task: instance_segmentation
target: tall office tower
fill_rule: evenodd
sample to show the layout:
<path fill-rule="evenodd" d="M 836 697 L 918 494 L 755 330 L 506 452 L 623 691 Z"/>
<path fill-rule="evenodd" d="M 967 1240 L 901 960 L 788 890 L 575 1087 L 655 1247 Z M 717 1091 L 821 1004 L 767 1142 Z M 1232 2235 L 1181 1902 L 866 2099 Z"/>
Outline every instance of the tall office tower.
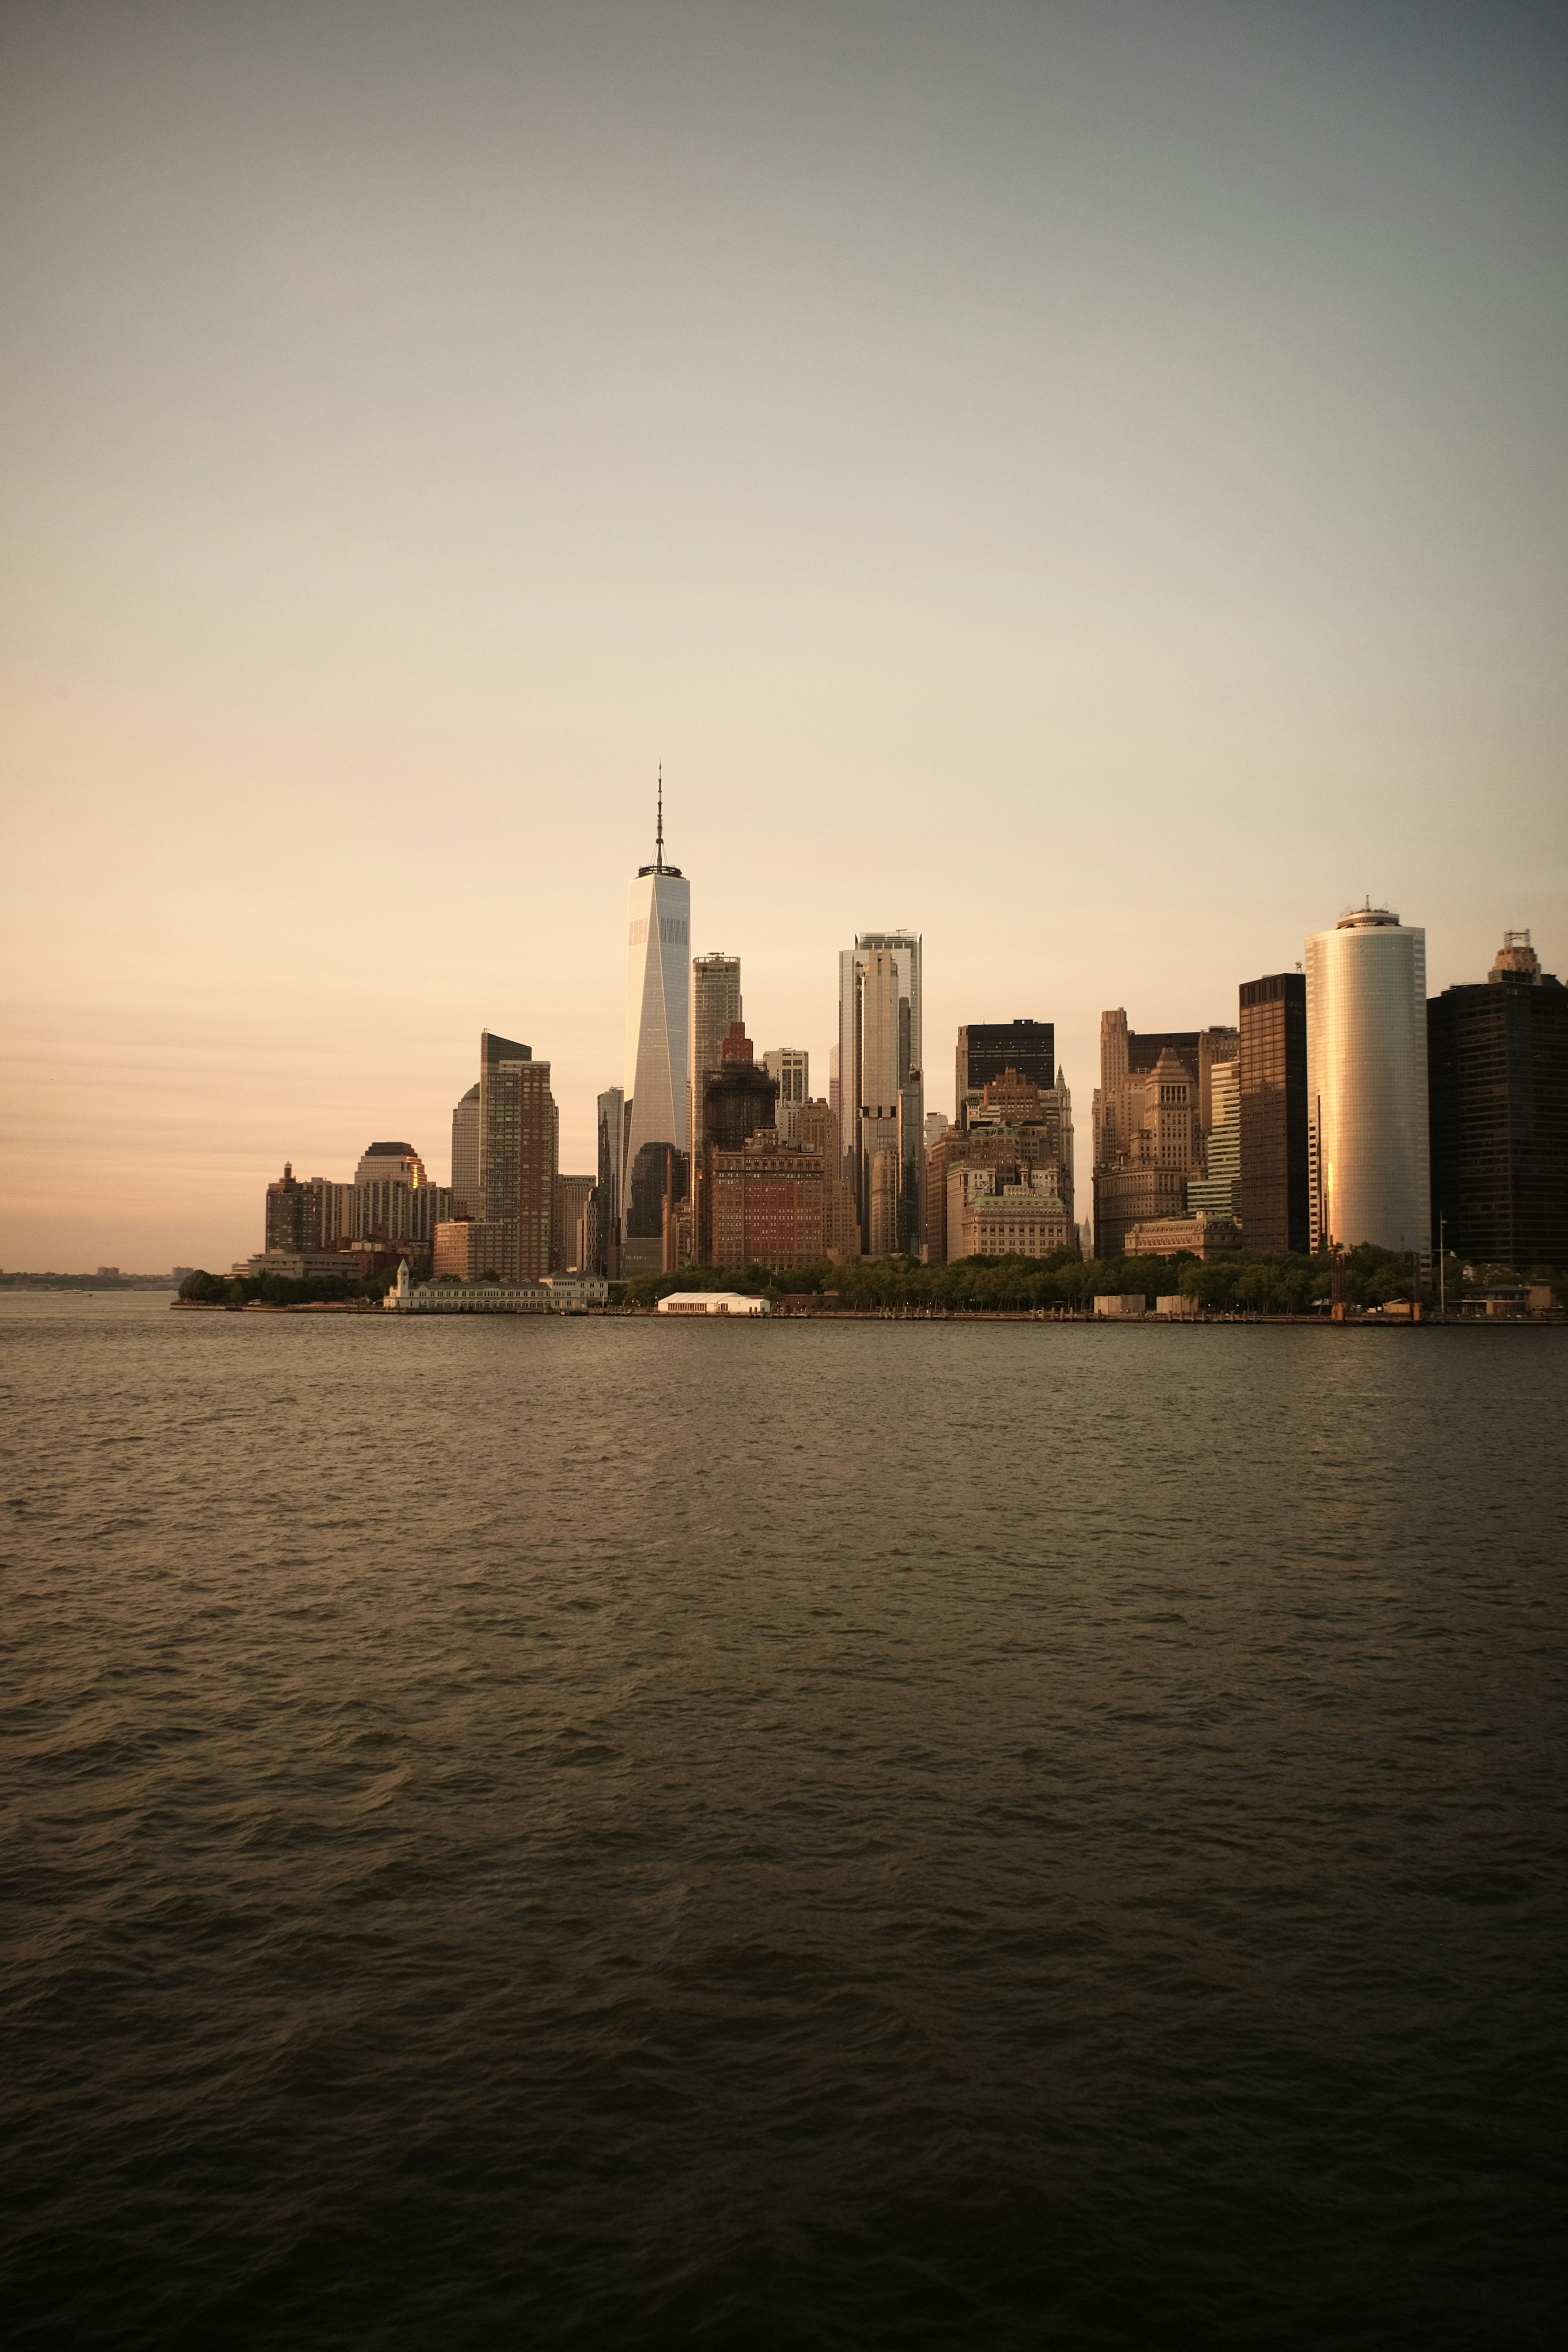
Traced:
<path fill-rule="evenodd" d="M 775 1123 L 778 1133 L 785 1139 L 794 1138 L 798 1109 L 809 1099 L 809 1055 L 806 1048 L 779 1047 L 763 1053 L 763 1066 L 778 1084 Z"/>
<path fill-rule="evenodd" d="M 595 1185 L 587 1195 L 578 1217 L 572 1265 L 584 1273 L 602 1274 L 604 1270 L 604 1249 L 600 1234 L 598 1218 L 599 1188 Z"/>
<path fill-rule="evenodd" d="M 1205 1213 L 1210 1219 L 1234 1222 L 1239 1214 L 1240 1166 L 1239 1061 L 1234 1060 L 1215 1064 L 1211 1073 L 1212 1127 L 1206 1141 L 1204 1174 L 1189 1177 L 1187 1190 L 1187 1214 Z"/>
<path fill-rule="evenodd" d="M 1430 1253 L 1430 1201 L 1424 929 L 1402 925 L 1396 913 L 1367 904 L 1341 917 L 1334 929 L 1310 936 L 1306 942 L 1310 1148 L 1313 1175 L 1312 1240 L 1351 1246 L 1368 1243 L 1397 1252 Z"/>
<path fill-rule="evenodd" d="M 1100 1083 L 1093 1097 L 1092 1123 L 1097 1255 L 1120 1255 L 1125 1232 L 1132 1223 L 1184 1213 L 1186 1180 L 1203 1176 L 1206 1137 L 1213 1123 L 1212 1073 L 1217 1066 L 1234 1060 L 1239 1052 L 1239 1031 L 1223 1025 L 1180 1033 L 1131 1033 L 1123 1008 L 1101 1015 Z M 1181 1111 L 1188 1126 L 1187 1159 L 1177 1185 L 1173 1177 L 1169 1139 L 1161 1146 L 1155 1140 L 1170 1106 L 1167 1090 L 1176 1083 L 1172 1066 L 1184 1075 L 1189 1086 Z M 1100 1209 L 1103 1202 L 1109 1221 L 1101 1230 Z M 1165 1173 L 1155 1182 L 1152 1172 L 1163 1167 Z"/>
<path fill-rule="evenodd" d="M 719 951 L 693 960 L 691 966 L 690 1144 L 694 1165 L 700 1155 L 702 1082 L 706 1076 L 721 1066 L 721 1045 L 732 1024 L 743 1019 L 740 959 Z"/>
<path fill-rule="evenodd" d="M 665 863 L 660 778 L 655 862 L 641 868 L 630 888 L 624 1085 L 629 1120 L 623 1159 L 623 1252 L 634 1239 L 629 1208 L 631 1186 L 639 1153 L 647 1143 L 669 1144 L 685 1158 L 688 1150 L 690 888 L 679 868 Z M 658 1265 L 623 1264 L 626 1272 L 660 1270 L 663 1245 Z"/>
<path fill-rule="evenodd" d="M 922 1075 L 918 1068 L 910 1068 L 899 1092 L 898 1140 L 898 1207 L 896 1216 L 897 1248 L 904 1255 L 918 1257 L 923 1254 L 926 1237 L 926 1163 L 924 1104 Z"/>
<path fill-rule="evenodd" d="M 1008 1024 L 972 1024 L 958 1029 L 955 1079 L 955 1124 L 964 1127 L 966 1098 L 978 1096 L 986 1084 L 1009 1070 L 1044 1090 L 1051 1089 L 1056 1079 L 1053 1023 L 1016 1018 Z"/>
<path fill-rule="evenodd" d="M 704 1078 L 702 1114 L 703 1150 L 693 1167 L 694 1223 L 693 1245 L 698 1263 L 713 1264 L 712 1154 L 715 1150 L 734 1153 L 756 1132 L 774 1129 L 778 1081 L 754 1062 L 753 1046 L 738 1020 L 730 1028 L 721 1046 L 721 1066 Z"/>
<path fill-rule="evenodd" d="M 924 1122 L 924 1137 L 927 1154 L 940 1136 L 945 1133 L 951 1123 L 942 1112 L 927 1110 Z"/>
<path fill-rule="evenodd" d="M 478 1216 L 480 1208 L 479 1087 L 478 1082 L 465 1093 L 452 1113 L 451 1176 L 450 1189 L 458 1215 Z"/>
<path fill-rule="evenodd" d="M 1197 1086 L 1186 1063 L 1173 1046 L 1164 1046 L 1150 1071 L 1131 1073 L 1111 1093 L 1110 1110 L 1115 1121 L 1116 1149 L 1108 1159 L 1098 1154 L 1093 1181 L 1097 1256 L 1103 1258 L 1122 1255 L 1128 1231 L 1136 1223 L 1185 1214 L 1189 1180 L 1203 1173 L 1203 1140 L 1197 1115 Z"/>
<path fill-rule="evenodd" d="M 650 1141 L 641 1145 L 629 1166 L 626 1189 L 626 1209 L 621 1250 L 621 1271 L 626 1277 L 668 1270 L 671 1217 L 687 1203 L 689 1186 L 689 1156 L 670 1142 Z"/>
<path fill-rule="evenodd" d="M 361 1159 L 348 1197 L 345 1222 L 347 1237 L 354 1241 L 431 1243 L 437 1224 L 451 1216 L 452 1196 L 448 1188 L 431 1186 L 421 1156 L 405 1141 L 374 1141 Z M 323 1203 L 323 1242 L 328 1220 Z"/>
<path fill-rule="evenodd" d="M 1163 1051 L 1173 1051 L 1189 1073 L 1196 1089 L 1194 1105 L 1200 1130 L 1205 1137 L 1212 1124 L 1211 1073 L 1215 1064 L 1237 1058 L 1239 1052 L 1239 1031 L 1221 1024 L 1191 1033 L 1137 1033 L 1130 1031 L 1124 1009 L 1102 1013 L 1100 1095 L 1105 1096 L 1113 1124 L 1107 1139 L 1115 1146 L 1114 1110 L 1108 1098 L 1130 1081 L 1135 1088 L 1131 1122 L 1135 1128 L 1142 1121 L 1142 1087 Z M 1095 1111 L 1096 1161 L 1100 1162 L 1100 1111 Z"/>
<path fill-rule="evenodd" d="M 583 1266 L 578 1252 L 580 1223 L 584 1210 L 595 1186 L 593 1175 L 556 1175 L 552 1197 L 552 1271 L 593 1270 Z"/>
<path fill-rule="evenodd" d="M 1434 1241 L 1442 1217 L 1447 1248 L 1528 1274 L 1538 1265 L 1568 1267 L 1568 988 L 1542 970 L 1527 931 L 1509 931 L 1486 982 L 1453 985 L 1427 1003 Z"/>
<path fill-rule="evenodd" d="M 550 1064 L 533 1061 L 528 1046 L 488 1032 L 481 1034 L 480 1128 L 483 1222 L 501 1230 L 503 1264 L 492 1269 L 505 1280 L 537 1279 L 551 1271 L 554 1186 L 558 1160 L 558 1116 L 550 1087 Z"/>
<path fill-rule="evenodd" d="M 846 1179 L 855 1190 L 864 1247 L 870 1244 L 871 1170 L 878 1151 L 891 1153 L 896 1175 L 903 1166 L 900 1130 L 901 1107 L 906 1128 L 923 1131 L 921 938 L 905 931 L 863 933 L 839 958 L 838 1097 Z M 898 1213 L 894 1227 L 907 1232 L 922 1213 L 917 1208 Z M 900 1093 L 918 1088 L 919 1105 L 900 1106 Z"/>
<path fill-rule="evenodd" d="M 1240 1049 L 1239 1061 L 1240 1173 L 1238 1211 L 1246 1249 L 1262 1253 L 1307 1252 L 1311 1244 L 1308 1140 L 1306 980 L 1303 973 L 1273 974 L 1241 985 L 1239 995 Z"/>
<path fill-rule="evenodd" d="M 829 1101 L 816 1097 L 803 1105 L 796 1114 L 795 1139 L 805 1152 L 820 1156 L 825 1171 L 824 1248 L 837 1256 L 859 1256 L 860 1241 L 857 1210 L 852 1191 L 840 1173 L 844 1162 L 839 1145 L 839 1124 L 837 1110 Z"/>
<path fill-rule="evenodd" d="M 624 1090 L 616 1087 L 600 1093 L 597 1098 L 597 1153 L 595 1199 L 595 1264 L 592 1270 L 619 1278 L 623 1183 L 622 1166 L 626 1123 Z"/>

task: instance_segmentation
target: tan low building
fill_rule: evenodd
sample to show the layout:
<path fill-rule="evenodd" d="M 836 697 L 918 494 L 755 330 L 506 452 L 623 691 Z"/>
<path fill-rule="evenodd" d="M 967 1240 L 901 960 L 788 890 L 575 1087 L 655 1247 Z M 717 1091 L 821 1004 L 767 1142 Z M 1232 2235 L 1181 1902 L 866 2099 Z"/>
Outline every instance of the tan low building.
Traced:
<path fill-rule="evenodd" d="M 1012 1167 L 958 1167 L 949 1171 L 946 1227 L 948 1261 L 975 1256 L 1045 1258 L 1077 1245 L 1073 1216 L 1057 1189 L 1055 1168 L 1018 1164 Z"/>
<path fill-rule="evenodd" d="M 1149 1219 L 1133 1225 L 1128 1230 L 1123 1246 L 1124 1255 L 1168 1257 L 1188 1252 L 1205 1261 L 1240 1249 L 1243 1238 L 1240 1227 L 1230 1218 L 1214 1217 L 1201 1211 L 1191 1216 Z"/>

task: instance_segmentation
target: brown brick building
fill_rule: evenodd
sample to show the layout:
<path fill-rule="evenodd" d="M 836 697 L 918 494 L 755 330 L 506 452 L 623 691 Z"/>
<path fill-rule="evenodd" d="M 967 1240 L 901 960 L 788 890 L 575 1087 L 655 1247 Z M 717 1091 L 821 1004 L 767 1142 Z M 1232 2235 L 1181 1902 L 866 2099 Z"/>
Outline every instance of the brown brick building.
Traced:
<path fill-rule="evenodd" d="M 826 1251 L 826 1168 L 821 1153 L 779 1139 L 772 1129 L 754 1133 L 739 1150 L 718 1150 L 710 1140 L 704 1147 L 710 1173 L 712 1255 L 708 1262 L 716 1266 L 758 1265 L 784 1270 L 820 1260 Z"/>

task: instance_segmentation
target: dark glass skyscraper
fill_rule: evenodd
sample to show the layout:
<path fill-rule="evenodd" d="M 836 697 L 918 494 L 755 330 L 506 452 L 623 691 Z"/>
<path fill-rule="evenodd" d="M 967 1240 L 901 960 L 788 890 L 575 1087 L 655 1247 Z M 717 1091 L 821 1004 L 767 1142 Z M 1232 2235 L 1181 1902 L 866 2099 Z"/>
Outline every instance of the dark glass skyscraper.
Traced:
<path fill-rule="evenodd" d="M 987 1084 L 1001 1077 L 1008 1067 L 1045 1092 L 1055 1086 L 1054 1024 L 1022 1018 L 1008 1023 L 972 1024 L 958 1028 L 955 1080 L 955 1124 L 966 1126 L 966 1097 L 978 1095 Z"/>
<path fill-rule="evenodd" d="M 1307 1069 L 1306 979 L 1301 972 L 1271 975 L 1241 985 L 1239 1017 L 1240 1217 L 1245 1248 L 1268 1253 L 1309 1251 L 1310 1221 Z"/>
<path fill-rule="evenodd" d="M 1568 989 L 1542 970 L 1526 932 L 1508 933 L 1487 982 L 1449 987 L 1426 1005 L 1431 1139 L 1433 1238 L 1436 1245 L 1441 1217 L 1447 1247 L 1472 1259 L 1508 1265 L 1523 1273 L 1536 1265 L 1568 1265 Z"/>

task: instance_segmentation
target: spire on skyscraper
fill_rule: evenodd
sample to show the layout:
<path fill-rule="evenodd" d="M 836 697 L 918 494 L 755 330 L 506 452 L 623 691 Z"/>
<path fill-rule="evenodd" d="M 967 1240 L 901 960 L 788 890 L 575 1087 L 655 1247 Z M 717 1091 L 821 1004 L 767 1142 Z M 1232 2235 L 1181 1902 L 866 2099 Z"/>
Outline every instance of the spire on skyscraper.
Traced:
<path fill-rule="evenodd" d="M 665 864 L 662 809 L 662 761 L 658 769 L 658 809 L 656 840 L 656 859 L 652 865 L 638 869 L 639 877 L 652 874 L 679 877 L 681 869 Z"/>

